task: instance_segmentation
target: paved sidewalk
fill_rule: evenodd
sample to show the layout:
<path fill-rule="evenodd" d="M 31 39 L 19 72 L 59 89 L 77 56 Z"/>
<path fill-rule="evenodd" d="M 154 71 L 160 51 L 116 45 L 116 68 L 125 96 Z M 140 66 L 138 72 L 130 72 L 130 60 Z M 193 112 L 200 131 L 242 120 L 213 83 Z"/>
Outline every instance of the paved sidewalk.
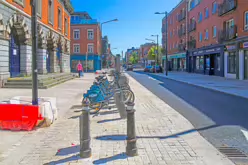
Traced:
<path fill-rule="evenodd" d="M 77 108 L 80 103 L 80 98 L 76 101 L 71 102 L 71 109 L 67 105 L 64 115 L 51 127 L 46 129 L 42 129 L 29 133 L 20 141 L 11 147 L 9 153 L 0 163 L 1 165 L 10 164 L 32 165 L 53 164 L 68 164 L 73 165 L 86 164 L 100 164 L 117 165 L 121 164 L 128 165 L 140 165 L 144 164 L 161 165 L 231 165 L 233 164 L 201 136 L 185 118 L 129 76 L 130 85 L 136 95 L 135 107 L 136 111 L 136 127 L 138 139 L 137 143 L 139 156 L 135 157 L 128 157 L 124 154 L 126 145 L 125 139 L 126 129 L 126 120 L 120 120 L 116 109 L 101 111 L 101 115 L 93 118 L 91 116 L 91 137 L 92 157 L 89 159 L 81 159 L 78 157 L 79 149 L 79 117 L 80 113 Z M 79 83 L 72 81 L 74 88 L 79 87 Z M 66 96 L 69 100 L 70 95 Z"/>
<path fill-rule="evenodd" d="M 4 131 L 0 130 L 0 165 L 6 165 L 10 164 L 15 165 L 19 164 L 19 162 L 27 156 L 29 152 L 35 148 L 39 144 L 43 144 L 42 139 L 49 139 L 52 134 L 57 134 L 61 130 L 56 129 L 65 118 L 66 120 L 68 115 L 66 115 L 72 104 L 79 101 L 82 96 L 83 92 L 89 88 L 95 76 L 94 74 L 87 74 L 84 78 L 72 80 L 46 90 L 39 90 L 39 96 L 44 97 L 57 97 L 58 118 L 58 119 L 51 127 L 47 128 L 42 128 L 35 131 L 29 132 L 18 132 Z M 10 89 L 0 88 L 0 100 L 7 100 L 15 96 L 31 96 L 33 92 L 29 89 Z M 39 164 L 41 163 L 35 162 L 30 164 Z"/>
<path fill-rule="evenodd" d="M 222 77 L 214 76 L 210 76 L 206 75 L 198 74 L 183 72 L 169 72 L 167 77 L 163 74 L 156 74 L 156 75 L 168 78 L 174 80 L 179 81 L 193 85 L 194 85 L 210 89 L 222 92 L 229 94 L 234 95 L 245 98 L 248 98 L 248 81 L 246 80 L 229 79 Z"/>

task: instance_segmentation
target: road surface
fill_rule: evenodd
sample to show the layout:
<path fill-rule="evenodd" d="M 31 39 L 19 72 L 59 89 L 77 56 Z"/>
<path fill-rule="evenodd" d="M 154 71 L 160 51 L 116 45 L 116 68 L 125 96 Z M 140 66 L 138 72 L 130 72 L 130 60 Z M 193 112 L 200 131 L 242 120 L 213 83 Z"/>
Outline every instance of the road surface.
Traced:
<path fill-rule="evenodd" d="M 194 126 L 201 134 L 205 138 L 217 148 L 224 146 L 233 147 L 244 153 L 248 156 L 248 131 L 247 133 L 248 125 L 248 100 L 238 97 L 207 89 L 164 78 L 153 74 L 146 74 L 143 72 L 136 71 L 138 72 L 127 72 L 134 78 L 144 86 L 176 110 L 191 122 Z M 231 158 L 235 161 L 239 161 L 248 162 L 245 157 L 241 159 Z"/>

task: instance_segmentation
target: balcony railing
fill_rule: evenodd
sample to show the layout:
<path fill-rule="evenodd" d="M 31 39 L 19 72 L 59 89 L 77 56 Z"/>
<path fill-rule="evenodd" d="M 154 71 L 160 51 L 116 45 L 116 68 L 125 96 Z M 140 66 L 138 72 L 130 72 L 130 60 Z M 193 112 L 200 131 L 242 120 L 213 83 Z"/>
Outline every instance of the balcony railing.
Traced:
<path fill-rule="evenodd" d="M 181 28 L 178 30 L 178 34 L 180 38 L 181 37 L 186 34 L 186 28 L 184 27 L 185 28 Z"/>
<path fill-rule="evenodd" d="M 196 47 L 196 40 L 194 39 L 189 41 L 188 42 L 188 48 L 191 49 L 195 49 Z"/>
<path fill-rule="evenodd" d="M 178 16 L 178 20 L 179 22 L 185 19 L 186 17 L 186 12 L 184 11 L 185 12 L 181 12 Z"/>
<path fill-rule="evenodd" d="M 186 44 L 184 43 L 182 43 L 178 45 L 178 51 L 185 51 L 186 49 Z"/>
<path fill-rule="evenodd" d="M 189 25 L 188 28 L 188 32 L 192 32 L 192 31 L 196 30 L 196 21 L 192 21 Z"/>
<path fill-rule="evenodd" d="M 237 36 L 237 27 L 235 24 L 234 26 L 221 31 L 220 33 L 219 40 L 221 42 L 223 42 L 231 40 L 236 38 Z"/>
<path fill-rule="evenodd" d="M 218 8 L 219 8 L 218 11 L 218 15 L 221 16 L 235 9 L 236 9 L 237 5 L 237 0 L 223 0 L 225 1 L 221 4 L 220 4 Z"/>

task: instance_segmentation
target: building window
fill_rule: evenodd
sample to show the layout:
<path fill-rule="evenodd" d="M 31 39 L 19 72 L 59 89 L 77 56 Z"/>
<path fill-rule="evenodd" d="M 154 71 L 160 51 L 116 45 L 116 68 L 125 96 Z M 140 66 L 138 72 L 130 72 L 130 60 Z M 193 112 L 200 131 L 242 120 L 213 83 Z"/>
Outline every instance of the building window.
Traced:
<path fill-rule="evenodd" d="M 229 52 L 228 59 L 228 73 L 235 74 L 236 72 L 236 53 L 234 52 Z"/>
<path fill-rule="evenodd" d="M 88 53 L 94 53 L 94 44 L 88 44 L 87 47 Z"/>
<path fill-rule="evenodd" d="M 213 37 L 214 39 L 217 35 L 217 27 L 215 26 L 213 26 Z"/>
<path fill-rule="evenodd" d="M 196 58 L 196 69 L 199 70 L 199 59 L 200 59 L 198 55 Z"/>
<path fill-rule="evenodd" d="M 244 30 L 248 30 L 248 11 L 246 11 L 244 15 Z"/>
<path fill-rule="evenodd" d="M 216 57 L 217 65 L 216 63 L 217 66 L 216 67 L 219 72 L 220 70 L 220 55 L 217 55 Z"/>
<path fill-rule="evenodd" d="M 191 11 L 195 6 L 195 0 L 192 0 L 188 3 L 190 3 L 190 7 L 189 7 Z"/>
<path fill-rule="evenodd" d="M 200 32 L 199 35 L 199 41 L 202 42 L 202 32 Z"/>
<path fill-rule="evenodd" d="M 49 21 L 50 24 L 53 24 L 53 1 L 51 0 L 49 0 L 49 7 L 48 11 Z"/>
<path fill-rule="evenodd" d="M 67 37 L 68 34 L 68 22 L 66 17 L 64 20 L 64 32 Z"/>
<path fill-rule="evenodd" d="M 198 15 L 198 22 L 200 23 L 202 20 L 202 13 L 201 11 Z"/>
<path fill-rule="evenodd" d="M 217 8 L 218 6 L 217 2 L 214 2 L 212 5 L 212 14 L 215 14 L 217 12 Z"/>
<path fill-rule="evenodd" d="M 93 40 L 94 38 L 94 30 L 92 29 L 88 29 L 87 32 L 88 34 L 87 35 L 89 40 Z"/>
<path fill-rule="evenodd" d="M 205 19 L 209 17 L 209 9 L 207 8 L 205 8 Z"/>
<path fill-rule="evenodd" d="M 200 56 L 199 63 L 199 69 L 202 70 L 204 69 L 204 56 Z"/>
<path fill-rule="evenodd" d="M 40 18 L 42 15 L 42 0 L 39 0 L 37 4 L 37 14 Z"/>
<path fill-rule="evenodd" d="M 208 28 L 207 30 L 206 28 L 205 35 L 205 39 L 208 40 L 209 38 Z"/>
<path fill-rule="evenodd" d="M 62 15 L 61 10 L 62 9 L 58 8 L 58 29 L 60 29 L 61 31 L 62 27 Z"/>
<path fill-rule="evenodd" d="M 80 44 L 73 44 L 73 47 L 74 53 L 80 53 Z"/>
<path fill-rule="evenodd" d="M 24 7 L 24 0 L 15 0 L 13 1 L 20 5 Z"/>
<path fill-rule="evenodd" d="M 78 29 L 74 30 L 73 33 L 74 39 L 77 39 L 75 40 L 80 39 L 80 30 Z"/>

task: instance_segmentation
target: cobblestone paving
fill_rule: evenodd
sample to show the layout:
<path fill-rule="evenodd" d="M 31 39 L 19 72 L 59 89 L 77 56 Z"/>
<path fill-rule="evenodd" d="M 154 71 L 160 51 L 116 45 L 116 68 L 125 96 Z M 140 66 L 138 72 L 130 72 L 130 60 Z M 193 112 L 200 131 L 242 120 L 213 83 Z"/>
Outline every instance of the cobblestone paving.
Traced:
<path fill-rule="evenodd" d="M 7 150 L 2 155 L 2 163 L 0 158 L 0 164 L 40 165 L 45 164 L 68 164 L 73 165 L 86 164 L 131 165 L 151 164 L 158 165 L 231 165 L 232 163 L 220 153 L 195 131 L 190 123 L 178 113 L 138 83 L 133 78 L 129 77 L 130 85 L 136 95 L 135 107 L 136 111 L 136 128 L 138 139 L 137 143 L 139 156 L 133 157 L 128 157 L 124 154 L 126 143 L 125 139 L 126 129 L 126 120 L 121 120 L 115 108 L 108 110 L 102 110 L 100 116 L 91 117 L 91 138 L 92 157 L 89 159 L 80 159 L 78 155 L 79 151 L 79 114 L 78 109 L 70 109 L 51 127 L 27 133 Z M 71 104 L 76 105 L 80 104 L 80 100 L 71 101 Z"/>

